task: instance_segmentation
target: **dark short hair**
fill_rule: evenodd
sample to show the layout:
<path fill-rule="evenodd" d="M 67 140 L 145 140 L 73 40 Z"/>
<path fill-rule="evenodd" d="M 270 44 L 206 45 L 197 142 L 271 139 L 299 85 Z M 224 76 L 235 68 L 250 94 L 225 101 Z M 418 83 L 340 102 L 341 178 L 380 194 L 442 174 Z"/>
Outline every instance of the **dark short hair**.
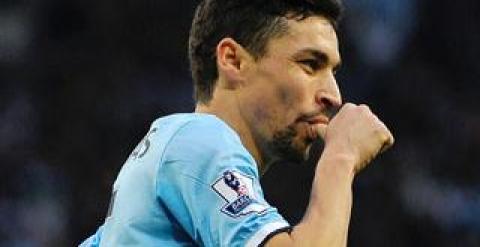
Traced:
<path fill-rule="evenodd" d="M 284 17 L 303 19 L 313 15 L 326 17 L 335 28 L 343 10 L 340 0 L 202 0 L 197 6 L 191 28 L 189 40 L 189 54 L 190 66 L 194 83 L 194 95 L 196 102 L 207 103 L 211 100 L 218 74 L 216 63 L 216 47 L 221 38 L 230 37 L 240 44 L 257 59 L 264 55 L 269 39 L 281 36 L 289 29 Z"/>

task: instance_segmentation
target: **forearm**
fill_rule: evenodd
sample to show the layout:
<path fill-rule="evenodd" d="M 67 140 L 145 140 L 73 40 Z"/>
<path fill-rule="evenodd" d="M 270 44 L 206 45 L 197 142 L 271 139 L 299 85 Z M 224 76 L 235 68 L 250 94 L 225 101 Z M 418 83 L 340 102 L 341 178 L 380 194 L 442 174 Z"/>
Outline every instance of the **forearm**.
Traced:
<path fill-rule="evenodd" d="M 351 188 L 354 176 L 353 161 L 350 157 L 340 155 L 326 149 L 317 165 L 315 178 L 313 182 L 311 195 L 309 205 L 301 223 L 297 225 L 291 233 L 291 237 L 295 246 L 327 246 L 331 247 L 342 246 L 346 246 L 347 236 L 352 204 L 352 192 Z"/>
<path fill-rule="evenodd" d="M 267 242 L 268 246 L 302 246 L 345 247 L 347 243 L 348 232 L 352 203 L 352 185 L 355 174 L 360 171 L 383 150 L 393 145 L 394 139 L 387 127 L 374 115 L 366 105 L 357 105 L 346 103 L 329 123 L 326 131 L 318 130 L 325 143 L 325 149 L 317 165 L 316 172 L 312 187 L 310 202 L 303 219 L 290 234 L 279 234 Z"/>

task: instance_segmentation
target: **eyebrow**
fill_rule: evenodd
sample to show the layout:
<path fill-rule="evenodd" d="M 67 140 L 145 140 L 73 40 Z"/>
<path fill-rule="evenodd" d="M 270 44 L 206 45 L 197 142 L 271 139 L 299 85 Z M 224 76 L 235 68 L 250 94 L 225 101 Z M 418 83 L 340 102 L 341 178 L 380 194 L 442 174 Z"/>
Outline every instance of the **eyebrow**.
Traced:
<path fill-rule="evenodd" d="M 321 50 L 316 49 L 312 48 L 306 48 L 299 51 L 298 54 L 304 53 L 308 53 L 312 55 L 318 60 L 322 63 L 329 63 L 331 59 L 330 58 L 326 53 Z M 342 61 L 340 60 L 335 64 L 334 65 L 333 70 L 335 71 L 339 69 L 341 67 L 342 63 Z"/>

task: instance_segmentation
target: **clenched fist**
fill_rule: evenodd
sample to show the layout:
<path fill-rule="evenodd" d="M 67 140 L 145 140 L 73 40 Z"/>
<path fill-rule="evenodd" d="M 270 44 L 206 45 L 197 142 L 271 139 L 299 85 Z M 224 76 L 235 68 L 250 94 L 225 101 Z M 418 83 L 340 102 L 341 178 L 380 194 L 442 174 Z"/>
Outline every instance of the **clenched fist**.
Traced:
<path fill-rule="evenodd" d="M 355 166 L 354 169 L 355 173 L 359 172 L 373 159 L 380 153 L 384 151 L 393 145 L 394 139 L 390 131 L 380 119 L 372 112 L 368 106 L 364 105 L 357 105 L 350 103 L 346 103 L 329 123 L 327 128 L 319 129 L 319 135 L 323 136 L 325 144 L 325 150 L 341 155 L 345 156 L 352 159 Z"/>

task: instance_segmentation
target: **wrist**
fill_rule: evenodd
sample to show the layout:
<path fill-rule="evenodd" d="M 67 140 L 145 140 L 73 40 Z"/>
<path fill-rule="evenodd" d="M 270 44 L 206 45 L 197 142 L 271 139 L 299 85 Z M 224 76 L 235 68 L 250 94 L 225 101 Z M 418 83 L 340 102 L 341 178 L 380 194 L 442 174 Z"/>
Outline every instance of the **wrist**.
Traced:
<path fill-rule="evenodd" d="M 319 161 L 317 168 L 328 169 L 328 170 L 333 169 L 338 173 L 346 175 L 353 179 L 356 172 L 356 168 L 358 161 L 357 157 L 350 152 L 344 152 L 338 149 L 336 149 L 330 146 L 325 146 Z"/>

